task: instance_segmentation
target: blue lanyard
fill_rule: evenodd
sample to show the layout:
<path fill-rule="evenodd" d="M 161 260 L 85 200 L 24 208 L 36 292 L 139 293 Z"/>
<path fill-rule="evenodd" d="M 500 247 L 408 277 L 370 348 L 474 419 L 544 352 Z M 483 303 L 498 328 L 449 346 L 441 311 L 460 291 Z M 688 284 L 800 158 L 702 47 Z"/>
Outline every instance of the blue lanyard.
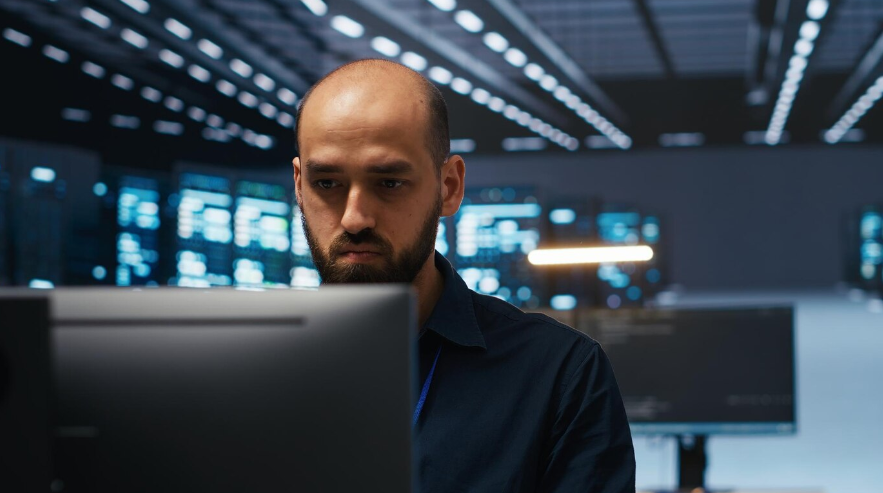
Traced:
<path fill-rule="evenodd" d="M 412 426 L 416 426 L 418 421 L 430 388 L 434 373 L 441 352 L 441 348 L 440 346 L 425 381 L 418 401 L 414 412 Z"/>

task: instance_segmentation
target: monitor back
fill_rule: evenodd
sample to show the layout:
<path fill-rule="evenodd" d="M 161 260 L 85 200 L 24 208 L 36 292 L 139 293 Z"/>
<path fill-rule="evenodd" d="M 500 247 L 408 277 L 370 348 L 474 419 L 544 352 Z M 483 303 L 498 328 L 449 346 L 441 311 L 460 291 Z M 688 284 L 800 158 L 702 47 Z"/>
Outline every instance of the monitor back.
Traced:
<path fill-rule="evenodd" d="M 318 292 L 157 289 L 137 292 L 108 289 L 56 290 L 52 296 L 52 349 L 59 424 L 55 466 L 65 492 L 219 492 L 270 491 L 346 492 L 359 491 L 411 492 L 412 341 L 415 319 L 410 290 L 403 286 L 321 288 Z"/>

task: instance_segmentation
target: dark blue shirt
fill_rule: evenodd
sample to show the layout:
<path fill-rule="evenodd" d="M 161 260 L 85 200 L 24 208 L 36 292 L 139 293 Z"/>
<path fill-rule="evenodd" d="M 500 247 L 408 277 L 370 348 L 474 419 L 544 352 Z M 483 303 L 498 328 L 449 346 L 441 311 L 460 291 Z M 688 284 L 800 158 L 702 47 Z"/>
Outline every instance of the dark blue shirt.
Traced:
<path fill-rule="evenodd" d="M 442 349 L 427 398 L 415 429 L 415 461 L 419 493 L 589 492 L 606 493 L 634 492 L 635 464 L 632 441 L 622 401 L 610 363 L 599 344 L 584 334 L 541 314 L 528 314 L 503 301 L 471 291 L 445 258 L 436 252 L 435 263 L 444 278 L 444 290 L 420 334 L 420 384 L 425 379 L 438 350 Z"/>

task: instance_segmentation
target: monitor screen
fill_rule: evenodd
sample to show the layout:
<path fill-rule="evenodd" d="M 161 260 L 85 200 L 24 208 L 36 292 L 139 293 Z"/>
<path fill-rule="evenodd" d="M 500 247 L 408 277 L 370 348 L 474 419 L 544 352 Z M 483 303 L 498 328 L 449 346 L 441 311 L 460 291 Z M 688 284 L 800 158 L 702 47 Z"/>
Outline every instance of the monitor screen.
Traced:
<path fill-rule="evenodd" d="M 633 431 L 640 434 L 722 434 L 765 433 L 784 434 L 796 432 L 795 403 L 793 311 L 791 307 L 770 307 L 764 308 L 690 309 L 635 309 L 612 311 L 587 311 L 579 317 L 578 328 L 600 342 L 613 366 Z"/>

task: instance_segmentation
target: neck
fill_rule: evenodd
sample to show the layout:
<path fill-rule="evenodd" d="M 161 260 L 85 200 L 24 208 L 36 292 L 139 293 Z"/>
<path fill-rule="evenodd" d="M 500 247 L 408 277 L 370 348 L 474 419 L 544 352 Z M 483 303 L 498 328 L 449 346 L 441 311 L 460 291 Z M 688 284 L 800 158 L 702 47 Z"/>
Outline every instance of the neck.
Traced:
<path fill-rule="evenodd" d="M 434 257 L 434 252 L 429 257 L 414 280 L 413 285 L 417 293 L 418 303 L 418 329 L 422 327 L 430 315 L 437 302 L 440 297 L 444 287 L 444 282 L 441 274 L 435 266 Z"/>

